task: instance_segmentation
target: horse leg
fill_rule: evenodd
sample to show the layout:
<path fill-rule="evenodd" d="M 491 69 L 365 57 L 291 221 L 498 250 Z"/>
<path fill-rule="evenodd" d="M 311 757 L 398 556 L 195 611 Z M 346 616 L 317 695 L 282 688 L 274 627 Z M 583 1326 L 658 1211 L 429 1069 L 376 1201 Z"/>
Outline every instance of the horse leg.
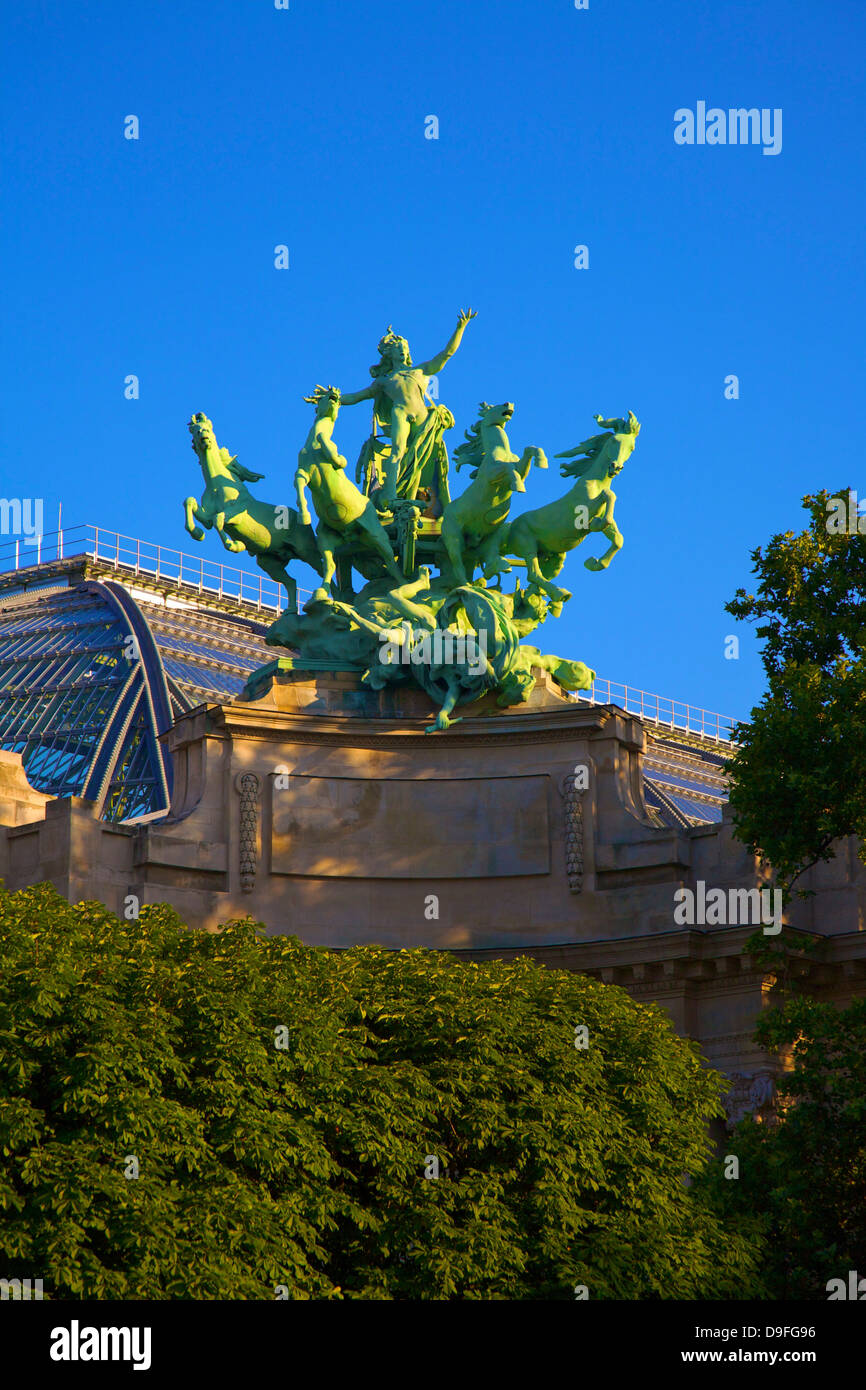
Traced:
<path fill-rule="evenodd" d="M 255 556 L 259 566 L 271 579 L 286 589 L 287 597 L 287 611 L 291 613 L 297 613 L 297 584 L 279 559 L 266 553 L 262 553 Z"/>
<path fill-rule="evenodd" d="M 369 502 L 355 524 L 363 533 L 368 543 L 368 547 L 373 549 L 381 558 L 389 573 L 401 583 L 405 582 L 406 577 L 397 564 L 387 534 L 379 521 L 373 502 Z"/>
<path fill-rule="evenodd" d="M 322 561 L 322 586 L 315 591 L 314 597 L 320 599 L 326 599 L 330 597 L 330 585 L 336 571 L 336 565 L 334 553 L 341 539 L 337 533 L 320 523 L 317 530 L 316 539 L 318 548 Z"/>
<path fill-rule="evenodd" d="M 505 573 L 510 573 L 512 566 L 500 555 L 500 543 L 495 532 L 484 541 L 478 555 L 479 564 L 483 566 L 483 575 L 485 580 L 490 580 Z"/>
<path fill-rule="evenodd" d="M 297 589 L 297 583 L 291 576 L 287 575 L 285 585 L 287 596 L 287 611 L 295 614 L 298 612 Z"/>
<path fill-rule="evenodd" d="M 610 545 L 608 549 L 600 559 L 590 558 L 584 562 L 586 569 L 593 571 L 599 571 L 607 568 L 614 557 L 623 546 L 623 537 L 615 523 L 612 521 L 601 529 L 601 533 L 609 539 Z"/>
<path fill-rule="evenodd" d="M 521 478 L 525 481 L 533 461 L 538 468 L 547 469 L 548 465 L 547 456 L 542 448 L 534 446 L 526 446 L 517 467 L 516 471 L 520 473 Z"/>
<path fill-rule="evenodd" d="M 463 550 L 462 546 L 463 534 L 459 524 L 446 514 L 442 520 L 441 539 L 451 564 L 454 580 L 454 587 L 459 587 L 464 585 L 468 582 L 463 559 Z"/>
<path fill-rule="evenodd" d="M 298 520 L 290 532 L 288 539 L 288 544 L 291 553 L 290 558 L 296 557 L 321 574 L 321 558 L 316 542 L 315 533 L 311 526 L 306 526 Z"/>
<path fill-rule="evenodd" d="M 189 496 L 183 504 L 185 513 L 185 528 L 194 540 L 201 541 L 204 537 L 204 530 L 195 525 L 195 520 L 200 520 L 206 524 L 204 516 L 195 497 Z"/>
<path fill-rule="evenodd" d="M 226 514 L 224 510 L 216 514 L 213 520 L 213 523 L 225 548 L 234 554 L 247 549 L 243 541 L 234 539 L 225 531 L 226 519 Z"/>
<path fill-rule="evenodd" d="M 535 587 L 546 594 L 554 604 L 562 604 L 571 597 L 570 591 L 560 588 L 547 579 L 542 572 L 539 563 L 537 545 L 523 551 L 523 557 L 526 561 L 528 578 Z"/>

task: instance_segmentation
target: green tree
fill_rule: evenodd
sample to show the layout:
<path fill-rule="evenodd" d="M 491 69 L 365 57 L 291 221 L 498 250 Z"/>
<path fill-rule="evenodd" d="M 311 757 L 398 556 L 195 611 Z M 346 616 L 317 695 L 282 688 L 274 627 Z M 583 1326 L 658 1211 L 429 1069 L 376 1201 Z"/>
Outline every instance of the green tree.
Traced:
<path fill-rule="evenodd" d="M 593 1298 L 743 1297 L 755 1269 L 755 1247 L 696 1197 L 683 1175 L 699 1175 L 709 1161 L 707 1122 L 720 1112 L 721 1077 L 703 1065 L 694 1045 L 678 1038 L 661 1010 L 636 1004 L 621 990 L 530 962 L 468 964 L 429 950 L 313 950 L 288 937 L 266 938 L 251 921 L 228 924 L 219 934 L 190 932 L 168 906 L 146 908 L 137 923 L 122 922 L 97 903 L 70 905 L 45 885 L 0 898 L 0 1274 L 45 1278 L 46 1292 L 58 1298 L 273 1298 L 276 1285 L 287 1285 L 290 1298 L 570 1299 L 581 1283 Z"/>
<path fill-rule="evenodd" d="M 866 535 L 835 528 L 837 512 L 832 498 L 848 500 L 848 488 L 832 495 L 824 491 L 802 500 L 811 522 L 802 533 L 785 532 L 752 553 L 753 569 L 760 579 L 756 595 L 740 589 L 725 608 L 736 617 L 757 622 L 757 635 L 765 640 L 762 658 L 768 680 L 768 691 L 748 722 L 737 726 L 734 736 L 739 745 L 729 767 L 732 783 L 730 797 L 738 837 L 755 853 L 771 863 L 786 894 L 806 868 L 833 857 L 833 840 L 848 835 L 866 838 Z"/>
<path fill-rule="evenodd" d="M 729 1140 L 725 1151 L 739 1158 L 739 1179 L 725 1179 L 718 1164 L 709 1169 L 700 1184 L 711 1194 L 717 1210 L 765 1238 L 762 1290 L 768 1298 L 826 1300 L 829 1279 L 846 1278 L 850 1269 L 866 1275 L 866 999 L 860 999 L 844 1010 L 803 996 L 793 996 L 780 1009 L 768 1011 L 757 1026 L 756 1039 L 766 1049 L 785 1053 L 793 1068 L 778 1081 L 780 1115 L 777 1124 L 762 1124 L 747 1116 Z"/>

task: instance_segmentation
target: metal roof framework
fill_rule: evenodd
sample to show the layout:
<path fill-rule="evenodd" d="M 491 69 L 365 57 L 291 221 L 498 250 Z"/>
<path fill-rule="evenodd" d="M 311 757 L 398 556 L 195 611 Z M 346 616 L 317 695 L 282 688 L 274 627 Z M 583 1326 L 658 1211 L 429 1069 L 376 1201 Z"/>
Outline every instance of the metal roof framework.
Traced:
<path fill-rule="evenodd" d="M 116 580 L 107 566 L 72 557 L 4 578 L 0 585 L 0 747 L 21 753 L 28 779 L 36 789 L 56 797 L 79 796 L 92 800 L 101 818 L 127 824 L 163 818 L 169 811 L 173 780 L 172 761 L 160 738 L 182 713 L 208 700 L 236 699 L 251 672 L 272 657 L 263 640 L 267 624 L 255 620 L 253 606 L 235 601 L 233 614 L 223 600 L 212 610 L 207 598 L 177 604 L 169 582 L 136 591 L 125 575 Z"/>

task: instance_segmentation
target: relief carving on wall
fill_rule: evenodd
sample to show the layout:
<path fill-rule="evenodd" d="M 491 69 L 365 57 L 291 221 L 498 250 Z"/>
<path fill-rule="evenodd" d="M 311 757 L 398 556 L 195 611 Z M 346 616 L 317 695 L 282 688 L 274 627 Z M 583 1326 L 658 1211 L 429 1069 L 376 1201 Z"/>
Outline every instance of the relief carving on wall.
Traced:
<path fill-rule="evenodd" d="M 579 765 L 560 780 L 559 790 L 563 800 L 565 816 L 565 851 L 566 871 L 570 892 L 579 894 L 583 889 L 584 868 L 584 827 L 583 798 L 587 790 L 589 769 L 584 765 Z"/>
<path fill-rule="evenodd" d="M 757 1120 L 765 1122 L 773 1118 L 775 1111 L 775 1083 L 773 1073 L 768 1070 L 763 1070 L 753 1073 L 734 1072 L 730 1074 L 731 1087 L 723 1102 L 726 1114 L 726 1127 L 731 1130 L 748 1114 L 753 1114 Z"/>
<path fill-rule="evenodd" d="M 242 772 L 236 778 L 235 784 L 240 796 L 239 827 L 239 865 L 242 892 L 251 892 L 254 888 L 257 865 L 258 813 L 260 778 L 252 772 Z"/>

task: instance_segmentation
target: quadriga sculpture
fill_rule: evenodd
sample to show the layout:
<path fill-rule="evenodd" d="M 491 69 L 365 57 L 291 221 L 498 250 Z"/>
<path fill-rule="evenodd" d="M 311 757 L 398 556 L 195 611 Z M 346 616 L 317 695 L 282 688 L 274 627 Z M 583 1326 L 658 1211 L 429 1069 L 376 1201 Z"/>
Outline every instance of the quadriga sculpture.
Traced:
<path fill-rule="evenodd" d="M 456 468 L 469 464 L 472 480 L 462 494 L 450 501 L 445 431 L 454 425 L 453 414 L 430 398 L 430 372 L 438 372 L 456 351 L 473 312 L 461 313 L 443 352 L 414 367 L 406 341 L 389 331 L 382 340 L 370 388 L 344 397 L 336 386 L 318 386 L 306 400 L 315 406 L 315 419 L 300 453 L 294 479 L 299 510 L 259 503 L 246 486 L 260 479 L 218 445 L 208 416 L 194 415 L 189 427 L 207 485 L 200 504 L 192 496 L 184 502 L 188 531 L 199 541 L 205 528 L 215 527 L 228 550 L 247 550 L 267 573 L 285 585 L 290 603 L 268 630 L 266 643 L 290 652 L 251 677 L 249 698 L 257 698 L 277 670 L 357 672 L 358 681 L 376 689 L 411 681 L 425 691 L 438 711 L 430 730 L 444 731 L 459 720 L 456 709 L 492 695 L 483 708 L 515 706 L 532 698 L 539 671 L 547 671 L 565 691 L 591 688 L 596 673 L 586 663 L 548 654 L 524 641 L 551 614 L 558 615 L 571 593 L 555 583 L 567 554 L 594 532 L 606 536 L 606 552 L 585 562 L 587 570 L 604 571 L 624 542 L 614 518 L 614 481 L 634 449 L 641 425 L 631 411 L 625 419 L 594 417 L 603 431 L 559 455 L 562 475 L 574 481 L 565 496 L 508 521 L 514 493 L 524 493 L 532 465 L 547 468 L 545 450 L 529 445 L 518 458 L 505 432 L 515 406 L 481 404 L 478 417 L 455 456 Z M 373 432 L 363 447 L 360 462 L 365 492 L 352 482 L 332 434 L 342 403 L 373 401 Z M 299 614 L 287 566 L 293 558 L 308 563 L 323 581 Z M 526 566 L 526 581 L 506 593 L 502 578 L 516 565 Z M 353 570 L 367 581 L 354 593 Z M 318 516 L 314 533 L 310 502 Z"/>

